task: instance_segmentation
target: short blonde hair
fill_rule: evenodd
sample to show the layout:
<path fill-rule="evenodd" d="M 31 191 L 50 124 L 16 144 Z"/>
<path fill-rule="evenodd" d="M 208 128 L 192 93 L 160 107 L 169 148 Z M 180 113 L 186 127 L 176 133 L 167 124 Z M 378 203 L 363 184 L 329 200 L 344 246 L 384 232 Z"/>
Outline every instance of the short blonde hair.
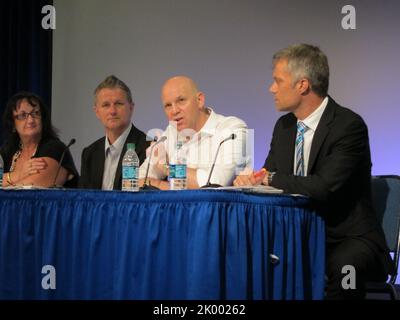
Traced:
<path fill-rule="evenodd" d="M 294 78 L 295 83 L 303 77 L 307 78 L 311 84 L 311 90 L 321 97 L 325 97 L 327 95 L 329 86 L 329 69 L 328 60 L 325 54 L 321 51 L 319 47 L 308 44 L 301 44 L 297 45 L 293 45 L 283 49 L 274 54 L 273 59 L 274 66 L 280 60 L 287 60 L 288 64 L 288 70 Z"/>
<path fill-rule="evenodd" d="M 94 92 L 96 98 L 98 92 L 103 89 L 107 88 L 110 89 L 114 89 L 118 88 L 124 91 L 125 92 L 129 103 L 133 104 L 133 101 L 130 89 L 129 88 L 124 82 L 115 76 L 113 75 L 109 75 L 111 76 L 106 77 L 96 88 Z"/>

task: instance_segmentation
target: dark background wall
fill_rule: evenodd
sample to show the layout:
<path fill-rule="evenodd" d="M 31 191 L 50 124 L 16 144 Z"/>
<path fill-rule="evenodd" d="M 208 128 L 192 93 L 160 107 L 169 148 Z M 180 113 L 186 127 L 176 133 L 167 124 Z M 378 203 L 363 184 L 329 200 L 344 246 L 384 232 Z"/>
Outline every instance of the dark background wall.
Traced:
<path fill-rule="evenodd" d="M 18 91 L 23 90 L 33 91 L 41 96 L 49 107 L 51 106 L 52 34 L 51 29 L 47 30 L 42 29 L 41 21 L 44 16 L 41 12 L 43 6 L 48 4 L 52 5 L 54 1 L 46 0 L 8 0 L 0 2 L 1 13 L 0 26 L 0 112 L 2 116 L 7 100 Z M 2 124 L 0 124 L 0 146 L 3 140 Z"/>

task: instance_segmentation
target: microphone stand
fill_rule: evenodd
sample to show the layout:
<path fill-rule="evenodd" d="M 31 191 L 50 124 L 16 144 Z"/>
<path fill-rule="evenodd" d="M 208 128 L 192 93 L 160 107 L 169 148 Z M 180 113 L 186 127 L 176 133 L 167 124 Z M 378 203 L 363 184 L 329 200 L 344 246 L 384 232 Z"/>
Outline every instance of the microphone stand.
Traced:
<path fill-rule="evenodd" d="M 60 160 L 55 177 L 54 176 L 54 181 L 52 187 L 53 188 L 59 188 L 63 186 L 57 186 L 56 183 L 60 170 L 62 166 L 62 162 L 65 156 L 66 152 L 69 148 L 72 145 L 77 141 L 73 138 L 74 139 L 71 139 L 67 146 L 65 148 L 60 159 Z"/>
<path fill-rule="evenodd" d="M 206 188 L 217 188 L 222 187 L 221 185 L 217 184 L 211 184 L 210 181 L 211 176 L 214 169 L 218 153 L 221 146 L 224 141 L 222 141 L 219 145 L 217 149 L 213 163 L 208 177 L 207 182 L 204 186 L 201 187 L 201 189 Z"/>
<path fill-rule="evenodd" d="M 200 189 L 207 188 L 217 188 L 222 187 L 222 186 L 218 184 L 214 184 L 210 183 L 210 181 L 215 165 L 220 148 L 223 143 L 229 140 L 233 140 L 236 138 L 236 134 L 232 133 L 228 138 L 226 138 L 220 142 L 220 143 L 215 154 L 214 160 L 208 177 L 207 182 L 206 184 L 201 187 L 200 188 Z"/>
<path fill-rule="evenodd" d="M 153 150 L 154 147 L 158 144 L 166 140 L 167 138 L 164 136 L 163 136 L 159 139 L 153 141 L 157 141 L 151 147 L 150 151 L 149 160 L 147 165 L 145 177 L 143 186 L 139 188 L 142 191 L 151 191 L 160 190 L 158 187 L 152 186 L 150 180 L 148 185 L 147 183 L 149 170 L 152 156 Z M 157 138 L 156 136 L 155 139 Z"/>

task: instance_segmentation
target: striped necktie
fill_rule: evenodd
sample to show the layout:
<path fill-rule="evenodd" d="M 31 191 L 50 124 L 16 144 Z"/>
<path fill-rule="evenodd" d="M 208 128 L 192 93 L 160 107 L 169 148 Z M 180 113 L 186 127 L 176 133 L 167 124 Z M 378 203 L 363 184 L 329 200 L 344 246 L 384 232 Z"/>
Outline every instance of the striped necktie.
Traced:
<path fill-rule="evenodd" d="M 295 175 L 299 176 L 303 176 L 305 175 L 304 168 L 304 157 L 303 153 L 304 145 L 304 134 L 307 129 L 307 127 L 303 122 L 299 121 L 298 120 L 297 127 L 297 133 L 295 145 L 296 162 L 296 166 Z"/>

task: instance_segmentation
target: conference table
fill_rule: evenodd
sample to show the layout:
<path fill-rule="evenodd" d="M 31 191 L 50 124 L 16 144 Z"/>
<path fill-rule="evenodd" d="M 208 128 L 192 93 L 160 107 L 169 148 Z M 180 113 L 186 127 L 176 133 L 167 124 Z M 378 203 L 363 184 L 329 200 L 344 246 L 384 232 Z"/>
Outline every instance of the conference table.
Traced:
<path fill-rule="evenodd" d="M 134 192 L 79 190 L 0 190 L 0 299 L 84 299 L 197 300 L 324 299 L 325 229 L 324 222 L 309 199 L 305 197 L 281 194 L 267 194 L 233 190 L 198 190 Z"/>

